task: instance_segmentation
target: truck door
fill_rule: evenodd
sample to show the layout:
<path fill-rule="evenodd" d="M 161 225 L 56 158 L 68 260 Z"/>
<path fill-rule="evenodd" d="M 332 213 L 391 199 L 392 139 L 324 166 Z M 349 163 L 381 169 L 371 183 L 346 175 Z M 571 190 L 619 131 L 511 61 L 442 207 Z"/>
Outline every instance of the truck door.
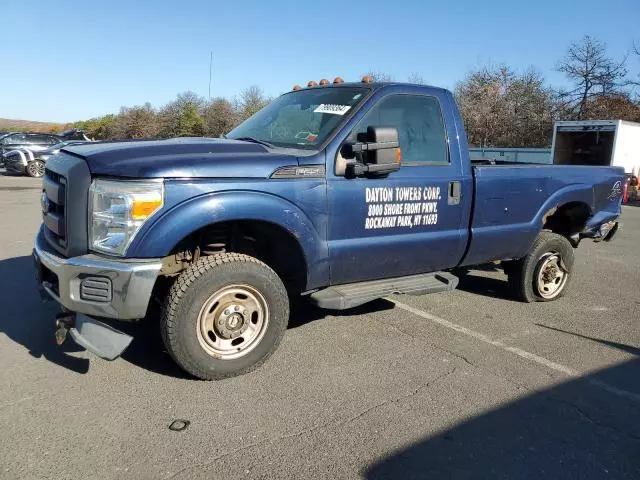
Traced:
<path fill-rule="evenodd" d="M 395 277 L 441 270 L 456 266 L 464 254 L 468 236 L 468 219 L 471 200 L 461 198 L 472 190 L 470 172 L 463 173 L 451 99 L 443 90 L 420 87 L 411 88 L 383 87 L 365 105 L 366 112 L 359 112 L 327 151 L 328 223 L 328 239 L 331 268 L 331 284 L 340 284 L 373 279 Z M 398 131 L 402 156 L 401 169 L 383 178 L 346 178 L 341 170 L 344 160 L 339 151 L 344 142 L 356 142 L 368 126 L 395 127 Z"/>

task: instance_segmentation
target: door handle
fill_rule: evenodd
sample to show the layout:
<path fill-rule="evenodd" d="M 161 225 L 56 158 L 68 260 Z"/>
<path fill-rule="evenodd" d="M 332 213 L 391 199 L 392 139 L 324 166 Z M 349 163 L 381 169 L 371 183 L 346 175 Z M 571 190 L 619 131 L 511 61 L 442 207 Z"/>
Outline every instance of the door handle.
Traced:
<path fill-rule="evenodd" d="M 448 205 L 457 205 L 460 203 L 461 195 L 461 181 L 450 181 L 448 187 Z"/>

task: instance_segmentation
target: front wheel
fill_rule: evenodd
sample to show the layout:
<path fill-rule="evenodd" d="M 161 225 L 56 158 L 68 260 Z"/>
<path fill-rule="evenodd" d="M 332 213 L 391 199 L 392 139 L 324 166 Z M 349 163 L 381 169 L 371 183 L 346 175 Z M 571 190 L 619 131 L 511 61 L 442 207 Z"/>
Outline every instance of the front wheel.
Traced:
<path fill-rule="evenodd" d="M 36 178 L 40 178 L 44 176 L 45 170 L 45 163 L 40 160 L 35 160 L 27 164 L 26 170 L 27 174 L 31 177 Z"/>
<path fill-rule="evenodd" d="M 277 274 L 265 264 L 254 258 L 243 254 L 223 253 L 202 258 L 184 271 L 172 285 L 163 310 L 161 329 L 164 344 L 172 358 L 187 372 L 203 380 L 221 379 L 247 373 L 261 365 L 277 348 L 286 330 L 289 317 L 289 303 L 286 289 Z"/>
<path fill-rule="evenodd" d="M 509 263 L 508 276 L 510 287 L 515 297 L 524 302 L 552 301 L 561 297 L 565 292 L 571 278 L 574 259 L 573 247 L 565 237 L 554 233 L 545 231 L 540 233 L 534 242 L 530 251 L 524 258 Z"/>

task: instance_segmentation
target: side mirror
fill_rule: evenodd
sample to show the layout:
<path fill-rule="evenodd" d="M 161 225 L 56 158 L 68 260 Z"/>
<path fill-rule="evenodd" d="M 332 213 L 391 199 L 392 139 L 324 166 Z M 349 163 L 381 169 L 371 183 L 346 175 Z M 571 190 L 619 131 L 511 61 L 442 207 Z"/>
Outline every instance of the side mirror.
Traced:
<path fill-rule="evenodd" d="M 366 152 L 366 160 L 363 162 L 351 162 L 346 165 L 346 172 L 347 176 L 362 176 L 366 175 L 379 176 L 386 175 L 392 172 L 399 170 L 401 163 L 401 151 L 399 145 L 398 133 L 396 128 L 390 127 L 381 127 L 369 126 L 366 133 L 365 142 L 352 144 L 344 144 L 342 151 L 342 155 L 347 158 L 364 157 L 363 153 Z"/>

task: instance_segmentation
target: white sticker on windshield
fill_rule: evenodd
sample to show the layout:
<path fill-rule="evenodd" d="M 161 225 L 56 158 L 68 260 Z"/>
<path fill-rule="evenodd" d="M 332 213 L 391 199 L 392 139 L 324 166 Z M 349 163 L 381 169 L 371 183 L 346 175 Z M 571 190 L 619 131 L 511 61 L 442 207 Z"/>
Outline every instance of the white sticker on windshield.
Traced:
<path fill-rule="evenodd" d="M 320 104 L 314 111 L 314 113 L 323 113 L 340 115 L 344 115 L 351 107 L 347 105 L 327 104 Z"/>

